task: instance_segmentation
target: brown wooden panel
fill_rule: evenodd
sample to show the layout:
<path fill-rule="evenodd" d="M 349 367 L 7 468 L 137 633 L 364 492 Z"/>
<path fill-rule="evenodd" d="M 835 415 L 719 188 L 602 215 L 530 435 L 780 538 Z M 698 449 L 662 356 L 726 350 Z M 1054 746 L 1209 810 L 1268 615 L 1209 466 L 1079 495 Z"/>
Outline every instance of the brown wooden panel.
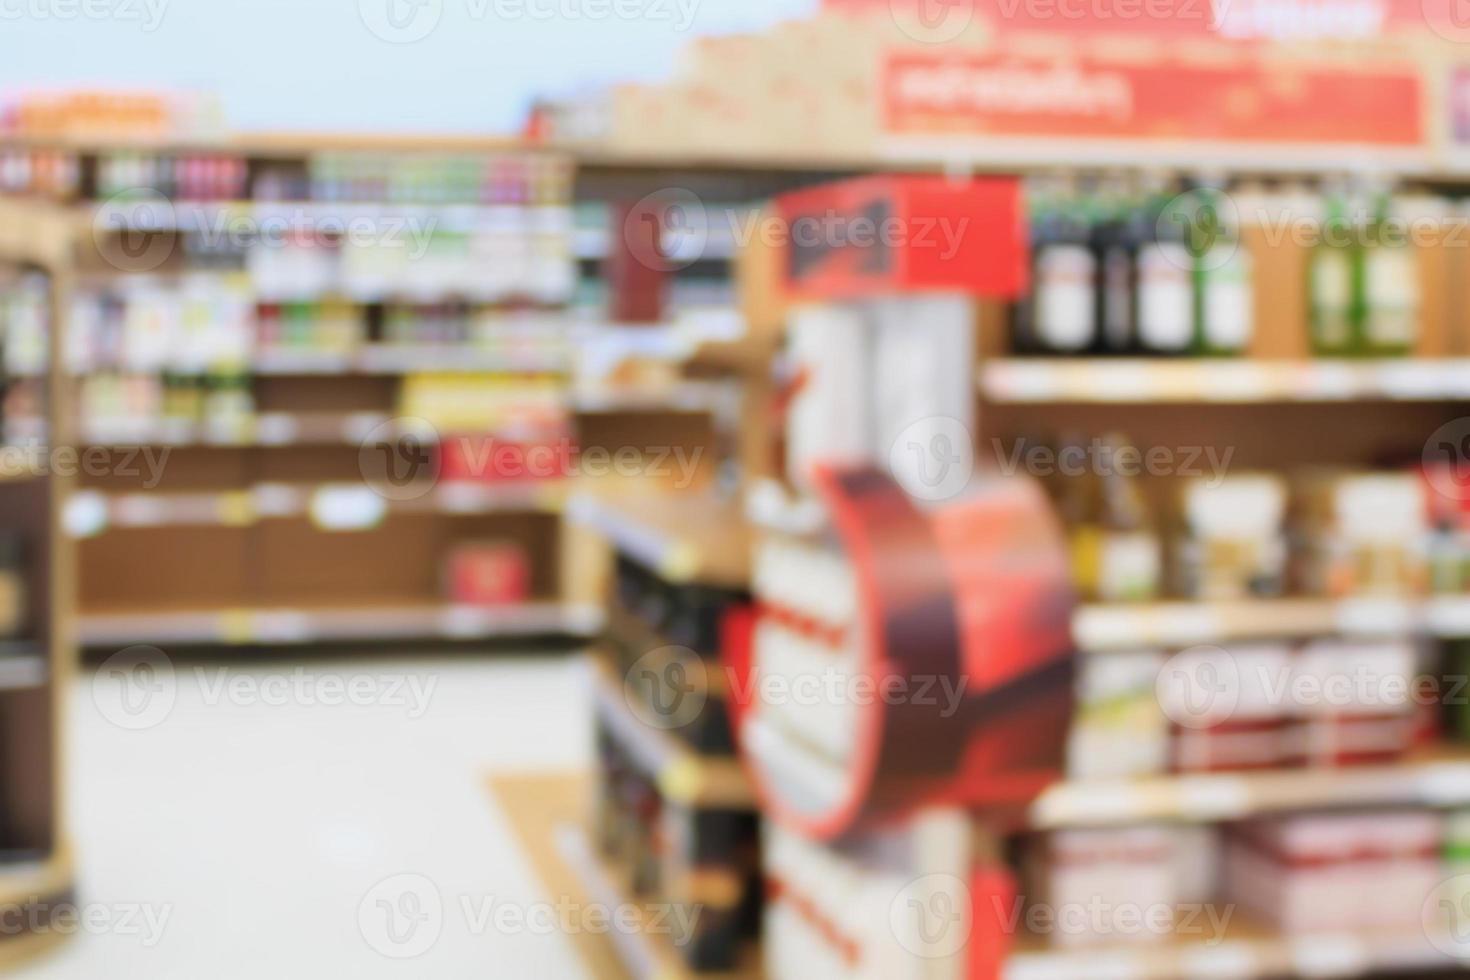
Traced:
<path fill-rule="evenodd" d="M 288 447 L 257 451 L 253 460 L 252 479 L 258 482 L 309 483 L 352 483 L 361 484 L 363 480 L 358 446 L 310 446 Z"/>
<path fill-rule="evenodd" d="M 265 522 L 255 528 L 252 575 L 252 598 L 265 604 L 308 605 L 372 598 L 393 598 L 405 601 L 438 599 L 440 593 L 437 556 L 441 553 L 439 518 L 432 516 L 393 516 L 372 531 L 324 533 L 305 520 L 277 520 Z"/>
<path fill-rule="evenodd" d="M 371 411 L 393 414 L 399 379 L 388 377 L 335 376 L 331 377 L 261 377 L 256 379 L 254 389 L 258 410 L 264 412 L 346 412 Z"/>
<path fill-rule="evenodd" d="M 0 848 L 50 852 L 54 846 L 56 771 L 52 696 L 49 688 L 0 693 L 0 790 L 3 794 L 3 824 L 0 828 Z"/>
<path fill-rule="evenodd" d="M 251 481 L 251 450 L 222 447 L 151 447 L 147 450 L 132 448 L 97 449 L 96 460 L 106 460 L 106 466 L 84 465 L 77 481 L 80 487 L 119 492 L 154 490 L 161 492 L 180 492 L 241 489 Z"/>
<path fill-rule="evenodd" d="M 236 606 L 247 602 L 247 559 L 250 530 L 245 528 L 209 527 L 174 527 L 164 528 L 116 529 L 81 543 L 78 561 L 81 609 L 85 612 L 88 608 L 129 606 L 146 607 L 191 605 L 212 606 Z"/>

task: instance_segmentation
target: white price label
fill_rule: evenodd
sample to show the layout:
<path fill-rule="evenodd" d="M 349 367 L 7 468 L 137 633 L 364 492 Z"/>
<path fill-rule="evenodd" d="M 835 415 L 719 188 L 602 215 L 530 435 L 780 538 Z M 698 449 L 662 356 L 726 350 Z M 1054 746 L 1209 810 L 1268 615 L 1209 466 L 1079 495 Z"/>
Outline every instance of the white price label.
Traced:
<path fill-rule="evenodd" d="M 367 487 L 361 486 L 322 487 L 313 494 L 310 505 L 310 516 L 315 526 L 328 531 L 359 531 L 373 528 L 381 524 L 387 513 L 387 501 Z"/>

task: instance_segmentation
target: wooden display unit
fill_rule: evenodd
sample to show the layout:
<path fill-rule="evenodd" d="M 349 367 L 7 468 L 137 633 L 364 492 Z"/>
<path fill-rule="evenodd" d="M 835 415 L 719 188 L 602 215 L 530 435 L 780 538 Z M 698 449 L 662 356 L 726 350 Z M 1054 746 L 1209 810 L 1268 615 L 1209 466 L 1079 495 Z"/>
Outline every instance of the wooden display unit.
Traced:
<path fill-rule="evenodd" d="M 74 902 L 74 874 L 65 818 L 66 707 L 71 700 L 75 657 L 74 623 L 76 562 L 74 545 L 62 529 L 61 516 L 70 486 L 69 468 L 59 464 L 74 444 L 66 378 L 58 369 L 61 336 L 55 325 L 66 313 L 73 244 L 62 222 L 17 223 L 10 208 L 0 205 L 0 272 L 9 284 L 16 276 L 39 277 L 44 283 L 50 366 L 37 407 L 44 416 L 45 438 L 6 447 L 7 466 L 0 476 L 0 532 L 14 536 L 19 547 L 22 600 L 18 635 L 0 642 L 0 860 L 0 905 L 23 926 L 19 931 L 7 928 L 0 942 L 0 964 L 10 964 L 51 946 L 62 934 L 45 926 L 59 910 Z"/>

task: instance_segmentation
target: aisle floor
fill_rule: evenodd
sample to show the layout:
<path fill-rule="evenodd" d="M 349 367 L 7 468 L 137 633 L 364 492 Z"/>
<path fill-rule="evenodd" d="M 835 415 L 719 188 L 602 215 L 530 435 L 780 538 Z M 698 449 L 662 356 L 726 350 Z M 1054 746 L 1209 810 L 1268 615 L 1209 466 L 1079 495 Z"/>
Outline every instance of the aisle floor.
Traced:
<path fill-rule="evenodd" d="M 75 934 L 60 950 L 14 976 L 27 980 L 210 980 L 431 978 L 574 977 L 584 975 L 567 940 L 528 925 L 496 929 L 499 906 L 548 903 L 485 785 L 490 773 L 566 769 L 589 764 L 590 731 L 583 660 L 555 653 L 523 658 L 501 656 L 234 662 L 195 659 L 175 665 L 172 685 L 145 676 L 153 690 L 174 696 L 171 710 L 151 728 L 128 730 L 141 716 L 118 714 L 115 674 L 85 668 L 73 686 L 69 813 L 80 872 L 80 908 L 101 924 Z M 382 933 L 389 909 L 410 916 L 419 908 L 401 885 L 422 896 L 425 877 L 443 900 L 437 939 L 431 927 L 407 945 Z M 335 704 L 338 679 L 367 678 L 349 704 Z M 374 944 L 400 956 L 433 939 L 414 959 L 382 955 Z"/>

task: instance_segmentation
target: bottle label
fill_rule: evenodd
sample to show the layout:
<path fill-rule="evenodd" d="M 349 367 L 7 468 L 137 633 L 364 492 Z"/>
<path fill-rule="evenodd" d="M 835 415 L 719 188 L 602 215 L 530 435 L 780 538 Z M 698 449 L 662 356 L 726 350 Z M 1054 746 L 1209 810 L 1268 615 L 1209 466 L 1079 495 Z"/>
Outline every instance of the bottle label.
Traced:
<path fill-rule="evenodd" d="M 1214 350 L 1240 351 L 1250 343 L 1254 326 L 1253 289 L 1248 254 L 1233 246 L 1235 252 L 1226 260 L 1214 254 L 1205 255 L 1206 272 L 1203 278 L 1202 312 L 1203 316 L 1203 338 L 1206 346 Z"/>
<path fill-rule="evenodd" d="M 1193 300 L 1190 271 L 1194 263 L 1188 251 L 1181 243 L 1162 242 L 1144 245 L 1139 252 L 1138 326 L 1140 339 L 1145 348 L 1168 351 L 1179 351 L 1188 348 L 1193 334 Z"/>
<path fill-rule="evenodd" d="M 1344 250 L 1327 247 L 1319 247 L 1312 258 L 1311 301 L 1314 311 L 1313 319 L 1319 345 L 1330 348 L 1344 348 L 1350 343 L 1350 311 L 1352 292 L 1352 267 L 1350 254 Z"/>
<path fill-rule="evenodd" d="M 1365 296 L 1367 308 L 1366 335 L 1370 344 L 1396 346 L 1412 345 L 1416 338 L 1419 300 L 1417 273 L 1412 254 L 1408 249 L 1379 247 L 1368 250 L 1365 260 Z"/>
<path fill-rule="evenodd" d="M 1037 337 L 1046 348 L 1063 351 L 1083 350 L 1092 343 L 1096 332 L 1094 294 L 1096 262 L 1091 250 L 1081 245 L 1052 245 L 1044 248 L 1038 257 L 1035 312 Z"/>
<path fill-rule="evenodd" d="M 1145 532 L 1123 533 L 1114 532 L 1106 535 L 1099 556 L 1100 569 L 1098 587 L 1099 599 L 1103 601 L 1135 601 L 1151 599 L 1157 593 L 1161 577 L 1161 564 L 1158 543 L 1152 535 Z"/>

